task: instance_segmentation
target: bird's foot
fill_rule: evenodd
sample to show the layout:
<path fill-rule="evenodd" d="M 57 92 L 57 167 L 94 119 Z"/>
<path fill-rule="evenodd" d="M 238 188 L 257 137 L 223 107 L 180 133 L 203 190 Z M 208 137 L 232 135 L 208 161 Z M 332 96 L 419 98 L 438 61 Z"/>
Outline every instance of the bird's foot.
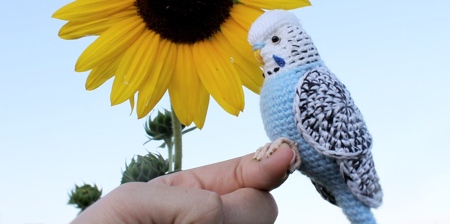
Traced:
<path fill-rule="evenodd" d="M 298 144 L 295 142 L 287 138 L 282 137 L 277 139 L 273 142 L 272 143 L 268 143 L 258 149 L 255 153 L 252 160 L 259 161 L 265 156 L 268 158 L 284 143 L 288 144 L 290 148 L 294 151 L 295 155 L 295 159 L 291 162 L 291 165 L 288 172 L 292 173 L 299 168 L 301 164 L 301 160 L 298 148 Z"/>

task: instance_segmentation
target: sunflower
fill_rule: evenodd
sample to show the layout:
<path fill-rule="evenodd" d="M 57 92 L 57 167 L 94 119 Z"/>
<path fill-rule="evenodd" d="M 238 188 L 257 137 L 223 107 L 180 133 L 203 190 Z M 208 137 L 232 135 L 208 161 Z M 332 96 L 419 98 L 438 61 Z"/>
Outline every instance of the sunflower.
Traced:
<path fill-rule="evenodd" d="M 154 107 L 168 90 L 172 106 L 177 116 L 185 126 L 193 122 L 200 128 L 204 126 L 210 95 L 228 113 L 238 115 L 244 108 L 243 86 L 258 94 L 263 81 L 258 63 L 254 60 L 251 47 L 247 42 L 247 33 L 253 21 L 263 13 L 263 9 L 273 9 L 277 8 L 292 9 L 309 5 L 309 0 L 97 0 L 76 0 L 62 7 L 53 14 L 54 18 L 69 21 L 59 30 L 59 36 L 64 39 L 74 39 L 94 35 L 100 36 L 85 49 L 76 62 L 75 71 L 80 72 L 90 71 L 86 81 L 86 90 L 94 90 L 114 76 L 110 98 L 112 106 L 129 100 L 133 109 L 135 105 L 135 98 L 137 94 L 137 118 L 145 117 Z"/>

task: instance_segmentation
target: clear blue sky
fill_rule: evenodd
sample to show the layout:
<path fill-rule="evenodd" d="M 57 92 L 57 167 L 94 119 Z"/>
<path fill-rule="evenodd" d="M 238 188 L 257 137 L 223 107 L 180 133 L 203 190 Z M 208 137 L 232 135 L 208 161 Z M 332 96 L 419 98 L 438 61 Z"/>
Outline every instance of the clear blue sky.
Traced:
<path fill-rule="evenodd" d="M 313 1 L 314 6 L 295 11 L 318 48 L 326 64 L 346 85 L 364 115 L 375 141 L 373 151 L 376 165 L 384 192 L 384 204 L 374 212 L 380 223 L 450 223 L 448 211 L 450 195 L 450 152 L 449 148 L 450 124 L 449 56 L 450 48 L 450 3 L 446 0 L 432 0 L 427 2 L 415 0 L 381 1 Z M 144 120 L 137 120 L 135 114 L 130 115 L 129 104 L 109 107 L 110 82 L 92 92 L 84 91 L 84 84 L 87 74 L 73 72 L 76 59 L 93 38 L 70 41 L 59 40 L 57 33 L 64 22 L 49 18 L 51 14 L 70 0 L 50 1 L 5 1 L 0 8 L 0 25 L 2 32 L 0 39 L 0 127 L 0 224 L 44 223 L 49 224 L 68 223 L 79 211 L 68 204 L 68 193 L 75 184 L 96 183 L 106 193 L 118 186 L 125 163 L 134 155 L 158 150 L 165 155 L 165 150 L 157 149 L 158 143 L 142 145 L 146 140 L 143 128 Z M 238 118 L 226 114 L 215 103 L 211 105 L 204 129 L 188 134 L 184 140 L 184 168 L 190 168 L 228 159 L 250 153 L 268 141 L 263 129 L 259 113 L 258 96 L 246 91 L 246 110 Z M 348 223 L 342 212 L 321 199 L 307 178 L 296 172 L 278 189 L 273 192 L 279 206 L 279 217 L 277 223 Z M 168 101 L 165 97 L 159 108 L 168 107 Z"/>

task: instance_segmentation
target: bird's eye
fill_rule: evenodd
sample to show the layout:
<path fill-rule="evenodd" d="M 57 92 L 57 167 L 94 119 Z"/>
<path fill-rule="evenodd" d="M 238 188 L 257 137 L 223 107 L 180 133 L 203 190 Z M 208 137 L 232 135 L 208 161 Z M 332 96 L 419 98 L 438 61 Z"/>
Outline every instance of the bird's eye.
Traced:
<path fill-rule="evenodd" d="M 273 36 L 272 38 L 272 42 L 274 43 L 278 43 L 282 40 L 277 36 Z"/>

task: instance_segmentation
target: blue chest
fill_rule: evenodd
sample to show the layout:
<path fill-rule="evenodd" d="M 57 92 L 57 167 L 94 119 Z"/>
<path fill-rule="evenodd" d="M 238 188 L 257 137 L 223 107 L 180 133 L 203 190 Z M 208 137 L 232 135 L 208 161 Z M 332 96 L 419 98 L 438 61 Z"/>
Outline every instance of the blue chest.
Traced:
<path fill-rule="evenodd" d="M 321 62 L 306 65 L 299 69 L 290 71 L 266 79 L 261 90 L 260 97 L 260 107 L 263 123 L 267 134 L 271 141 L 281 137 L 286 137 L 299 143 L 299 149 L 302 162 L 300 171 L 311 178 L 315 179 L 320 178 L 325 170 L 328 176 L 331 170 L 338 170 L 335 161 L 320 154 L 306 142 L 300 134 L 295 124 L 294 115 L 294 100 L 296 88 L 301 76 L 311 69 L 323 66 Z"/>

